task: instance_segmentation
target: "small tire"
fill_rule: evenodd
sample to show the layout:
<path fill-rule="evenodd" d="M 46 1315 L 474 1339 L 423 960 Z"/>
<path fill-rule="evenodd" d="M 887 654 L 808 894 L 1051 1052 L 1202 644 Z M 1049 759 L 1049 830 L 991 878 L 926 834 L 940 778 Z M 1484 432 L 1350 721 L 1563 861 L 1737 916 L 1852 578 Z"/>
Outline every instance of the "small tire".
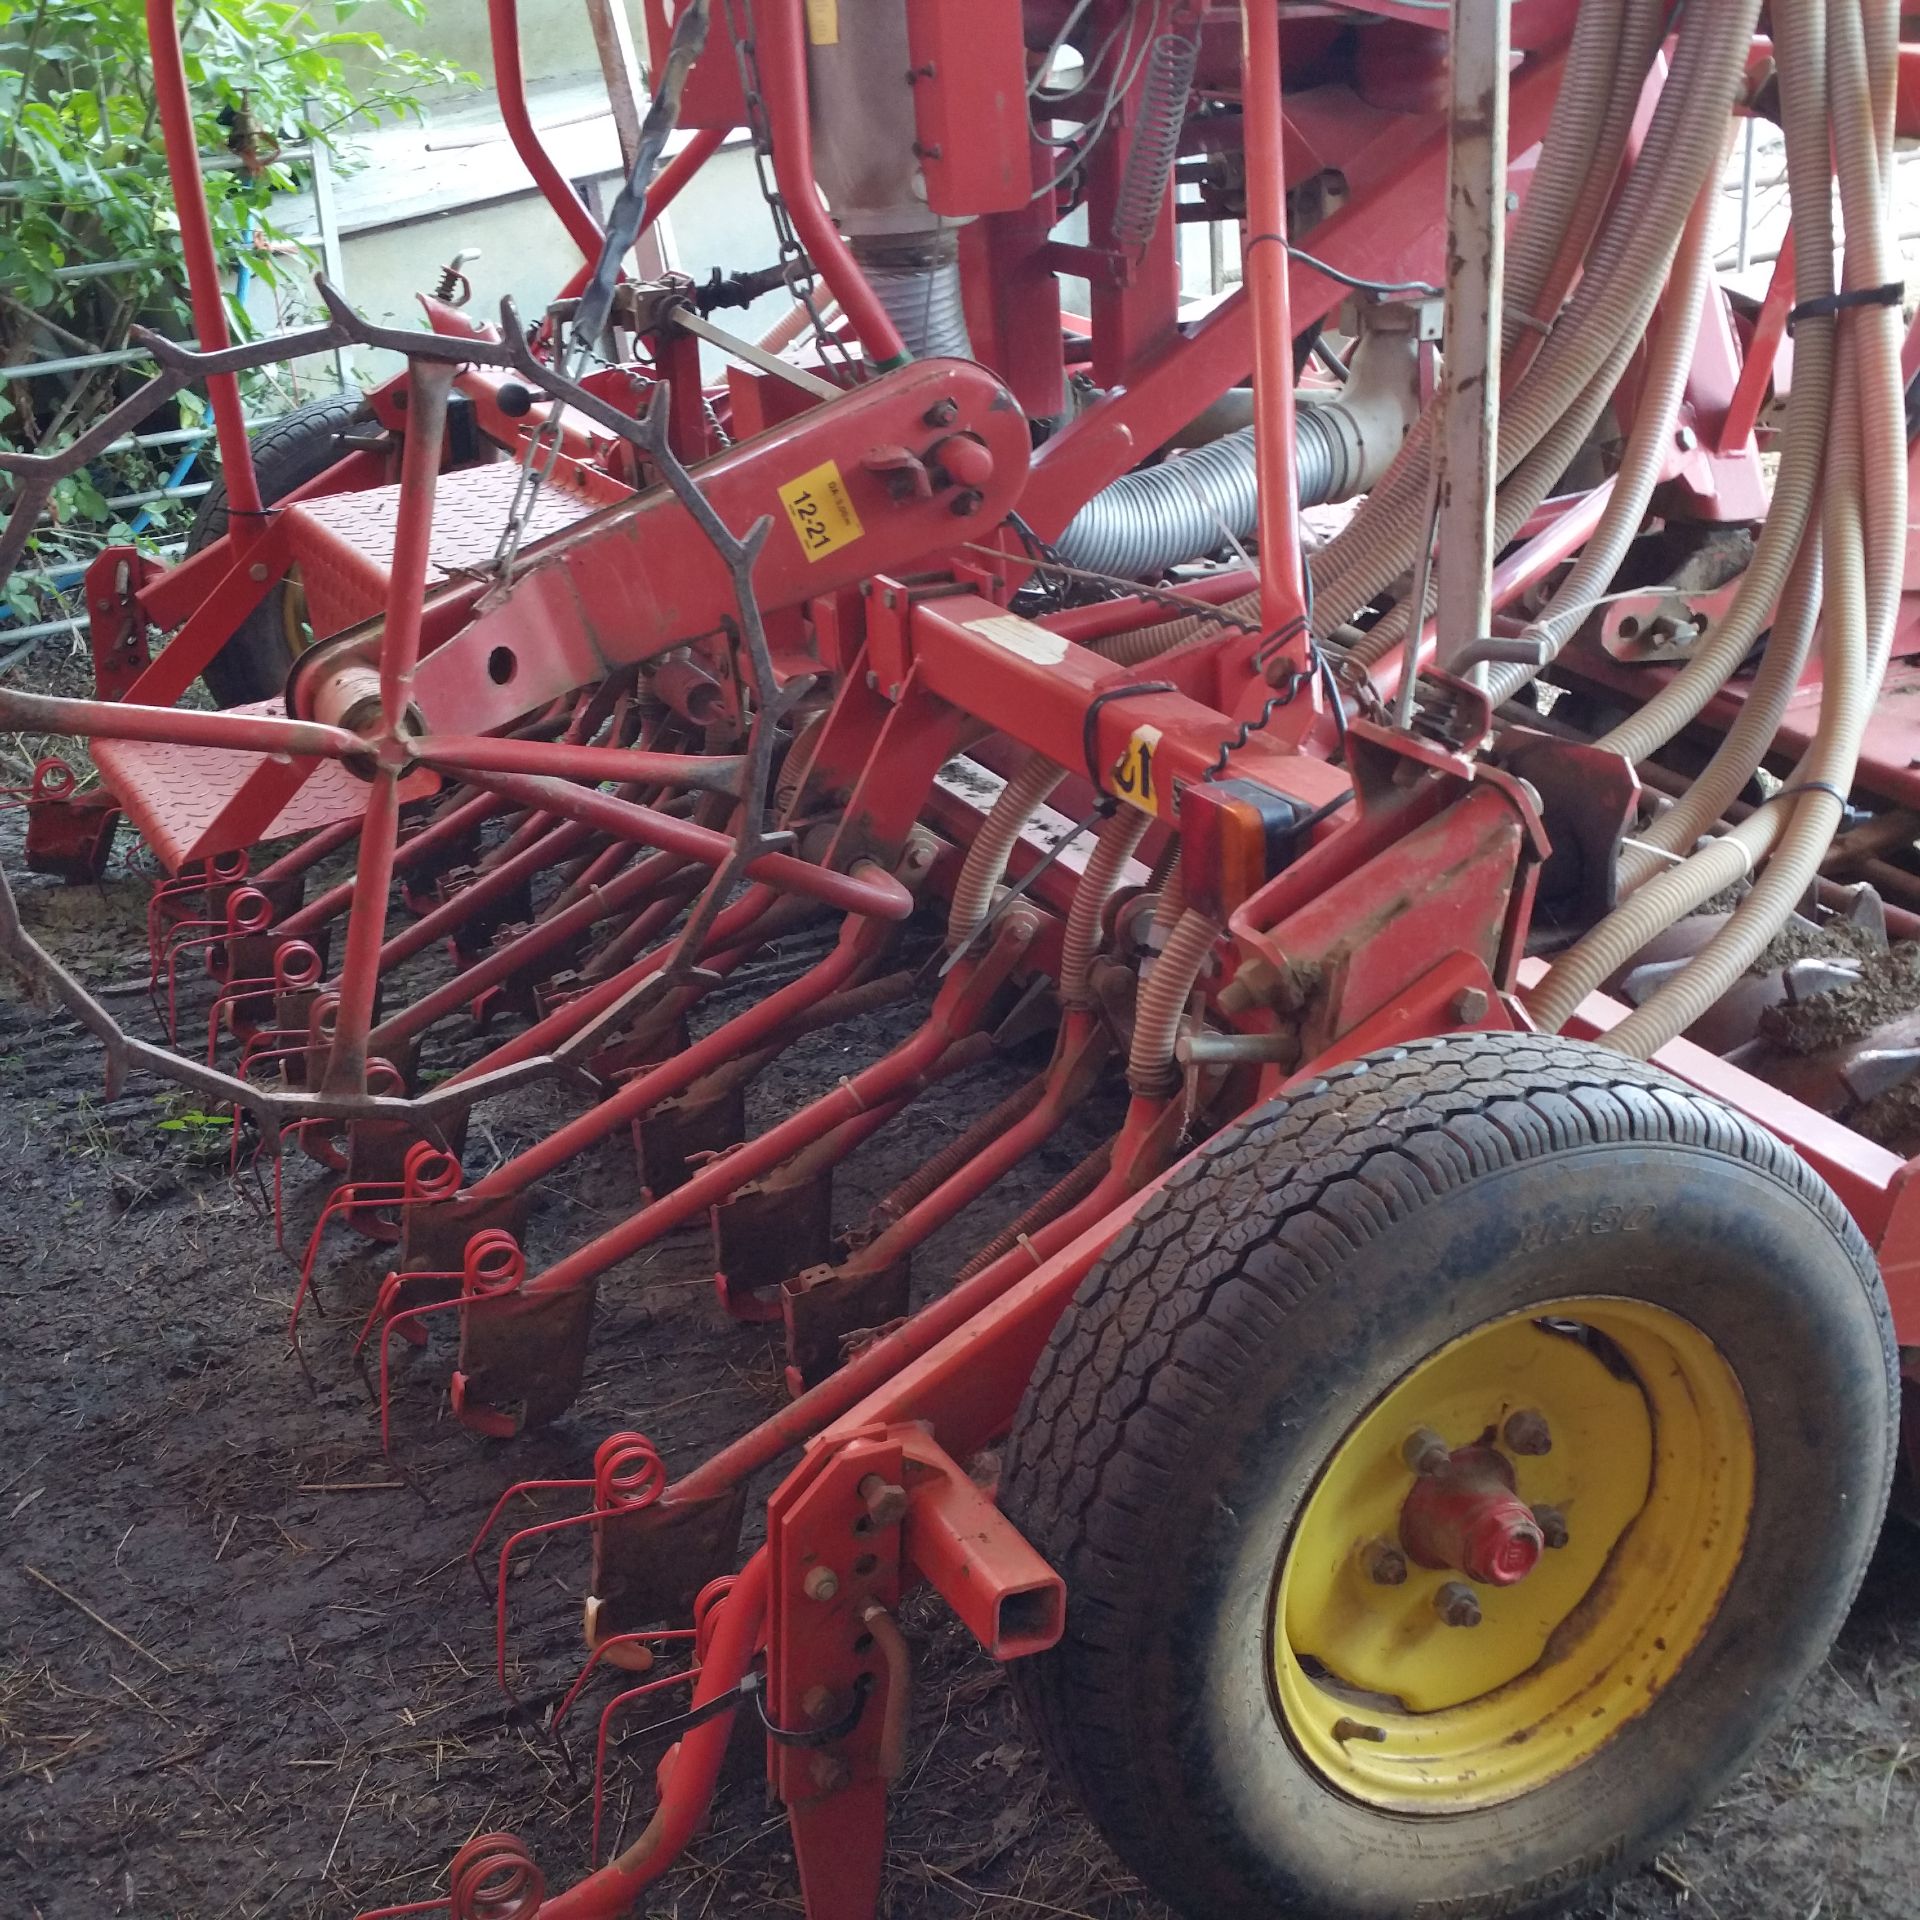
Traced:
<path fill-rule="evenodd" d="M 1147 1884 L 1192 1920 L 1412 1920 L 1541 1914 L 1623 1870 L 1700 1812 L 1745 1763 L 1829 1645 L 1856 1593 L 1884 1513 L 1897 1435 L 1895 1356 L 1885 1299 L 1868 1246 L 1831 1192 L 1792 1151 L 1746 1119 L 1642 1063 L 1560 1038 L 1491 1034 L 1450 1037 L 1363 1057 L 1222 1132 L 1150 1198 L 1079 1290 L 1039 1362 L 1008 1442 L 1001 1497 L 1008 1513 L 1067 1581 L 1064 1640 L 1010 1673 L 1051 1765 Z M 1737 1382 L 1752 1452 L 1745 1528 L 1720 1542 L 1732 1570 L 1704 1598 L 1698 1637 L 1672 1651 L 1672 1676 L 1628 1691 L 1590 1752 L 1494 1804 L 1443 1801 L 1417 1811 L 1371 1803 L 1331 1777 L 1288 1715 L 1280 1662 L 1293 1623 L 1283 1579 L 1349 1436 L 1438 1356 L 1513 1325 L 1542 1340 L 1566 1326 L 1530 1313 L 1571 1294 L 1619 1301 L 1699 1331 Z M 1585 1656 L 1576 1634 L 1528 1670 L 1556 1674 Z M 1699 1582 L 1684 1551 L 1667 1579 Z"/>
<path fill-rule="evenodd" d="M 338 394 L 312 400 L 261 426 L 249 436 L 262 503 L 271 505 L 317 478 L 342 457 L 339 440 L 350 427 L 369 418 L 364 400 L 356 394 Z M 218 706 L 225 708 L 274 697 L 282 692 L 296 651 L 294 633 L 300 601 L 297 582 L 279 581 L 207 665 L 203 677 Z M 190 555 L 224 536 L 228 523 L 227 492 L 218 478 L 202 499 L 185 546 Z"/>

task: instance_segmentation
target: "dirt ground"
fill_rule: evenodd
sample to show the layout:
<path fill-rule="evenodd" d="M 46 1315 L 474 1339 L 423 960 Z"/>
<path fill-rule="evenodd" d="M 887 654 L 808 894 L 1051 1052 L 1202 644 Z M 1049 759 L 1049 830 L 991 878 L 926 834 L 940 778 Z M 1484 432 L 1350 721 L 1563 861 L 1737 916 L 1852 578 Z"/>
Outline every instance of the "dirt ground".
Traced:
<path fill-rule="evenodd" d="M 570 1724 L 568 1753 L 515 1717 L 493 1685 L 491 1615 L 463 1556 L 480 1517 L 513 1479 L 583 1474 L 605 1432 L 636 1426 L 681 1468 L 779 1403 L 779 1368 L 767 1331 L 728 1325 L 713 1302 L 706 1231 L 679 1234 L 603 1284 L 587 1392 L 564 1422 L 516 1443 L 484 1443 L 445 1417 L 446 1338 L 399 1363 L 393 1458 L 382 1457 L 367 1388 L 348 1351 L 381 1264 L 345 1236 L 331 1241 L 298 1359 L 284 1337 L 296 1271 L 274 1245 L 253 1183 L 228 1179 L 224 1132 L 180 1122 L 186 1102 L 145 1081 L 106 1104 L 93 1045 L 0 986 L 0 1920 L 214 1920 L 214 1916 L 345 1919 L 361 1907 L 432 1898 L 454 1848 L 476 1831 L 506 1828 L 528 1840 L 556 1888 L 588 1865 L 592 1704 Z M 1894 1529 L 1839 1646 L 1754 1768 L 1706 1819 L 1579 1920 L 1910 1920 L 1920 1885 L 1920 1545 Z M 889 1915 L 1143 1920 L 1162 1915 L 1048 1782 L 1001 1673 L 928 1605 L 909 1617 L 917 1668 L 909 1773 L 894 1795 Z M 749 1775 L 644 1912 L 678 1919 L 800 1911 L 781 1819 Z M 537 1710 L 554 1700 L 575 1666 L 585 1545 L 564 1533 L 520 1564 L 512 1585 L 514 1677 Z M 119 871 L 102 889 L 23 884 L 28 920 L 96 983 L 136 986 L 145 880 Z M 849 1219 L 1008 1089 L 1022 1068 L 1008 1065 L 954 1082 L 845 1170 L 837 1211 Z M 542 1191 L 535 1244 L 573 1240 L 632 1203 L 632 1157 L 609 1146 Z M 904 1012 L 808 1043 L 756 1089 L 755 1120 L 772 1118 L 903 1031 Z M 1087 1115 L 998 1207 L 959 1221 L 919 1263 L 935 1277 L 1087 1149 L 1100 1116 Z M 645 1822 L 662 1738 L 639 1731 L 613 1757 L 606 1819 L 613 1840 Z M 488 1113 L 483 1150 L 504 1152 L 538 1130 L 536 1106 Z M 320 1201 L 318 1179 L 294 1168 L 288 1205 L 302 1236 Z M 17 872 L 17 826 L 0 819 L 0 856 Z"/>

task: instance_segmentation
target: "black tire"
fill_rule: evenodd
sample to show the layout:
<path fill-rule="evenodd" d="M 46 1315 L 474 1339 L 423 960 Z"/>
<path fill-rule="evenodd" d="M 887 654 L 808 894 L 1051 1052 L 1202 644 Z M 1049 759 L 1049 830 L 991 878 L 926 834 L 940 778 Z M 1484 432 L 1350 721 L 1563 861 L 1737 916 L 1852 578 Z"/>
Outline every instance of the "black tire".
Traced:
<path fill-rule="evenodd" d="M 1742 1766 L 1827 1649 L 1853 1599 L 1884 1512 L 1896 1436 L 1895 1348 L 1870 1250 L 1830 1190 L 1790 1151 L 1750 1122 L 1649 1067 L 1581 1043 L 1503 1033 L 1449 1038 L 1370 1055 L 1223 1132 L 1148 1202 L 1078 1292 L 1039 1363 L 1007 1446 L 1003 1505 L 1068 1583 L 1067 1633 L 1059 1648 L 1010 1669 L 1048 1758 L 1137 1873 L 1192 1920 L 1388 1920 L 1543 1913 L 1632 1863 L 1697 1814 Z M 1268 1634 L 1276 1565 L 1321 1467 L 1359 1416 L 1436 1349 L 1476 1325 L 1575 1293 L 1649 1300 L 1682 1317 L 1714 1342 L 1754 1409 L 1754 1504 L 1743 1551 L 1705 1632 L 1660 1693 L 1581 1764 L 1502 1804 L 1412 1817 L 1348 1798 L 1303 1759 L 1272 1706 Z M 1628 1252 L 1598 1221 L 1619 1219 L 1621 1199 L 1653 1210 L 1658 1232 Z"/>
<path fill-rule="evenodd" d="M 342 457 L 339 440 L 349 427 L 368 417 L 364 402 L 358 394 L 340 394 L 309 401 L 255 430 L 249 437 L 263 503 L 271 505 L 317 477 Z M 291 635 L 297 619 L 298 587 L 285 581 L 277 584 L 207 666 L 203 677 L 218 706 L 224 708 L 273 697 L 282 691 L 295 653 Z M 190 555 L 224 536 L 229 521 L 225 485 L 217 479 L 202 499 L 185 547 Z"/>

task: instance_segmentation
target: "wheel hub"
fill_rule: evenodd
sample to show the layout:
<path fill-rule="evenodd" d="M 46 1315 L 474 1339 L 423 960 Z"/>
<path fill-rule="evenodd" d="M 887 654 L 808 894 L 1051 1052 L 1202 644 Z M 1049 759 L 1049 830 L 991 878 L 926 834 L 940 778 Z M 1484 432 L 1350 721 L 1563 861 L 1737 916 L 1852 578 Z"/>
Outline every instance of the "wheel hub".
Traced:
<path fill-rule="evenodd" d="M 1483 1585 L 1506 1587 L 1531 1574 L 1545 1548 L 1545 1536 L 1530 1507 L 1517 1496 L 1514 1468 L 1494 1446 L 1471 1446 L 1449 1453 L 1443 1468 L 1419 1478 L 1400 1509 L 1399 1538 L 1408 1558 L 1424 1569 L 1450 1568 Z"/>

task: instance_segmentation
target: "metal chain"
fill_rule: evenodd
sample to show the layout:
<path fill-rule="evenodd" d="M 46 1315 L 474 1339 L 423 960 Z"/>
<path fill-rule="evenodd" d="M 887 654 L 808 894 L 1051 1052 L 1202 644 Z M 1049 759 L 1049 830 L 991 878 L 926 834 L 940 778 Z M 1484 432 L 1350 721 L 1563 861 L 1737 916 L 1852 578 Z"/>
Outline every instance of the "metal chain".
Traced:
<path fill-rule="evenodd" d="M 792 225 L 790 215 L 772 172 L 773 144 L 754 32 L 753 0 L 722 0 L 726 30 L 735 51 L 759 191 L 767 208 L 775 236 L 778 260 L 795 300 L 804 307 L 824 358 L 837 357 L 849 372 L 856 371 L 856 362 L 825 322 L 820 311 L 815 270 Z"/>

